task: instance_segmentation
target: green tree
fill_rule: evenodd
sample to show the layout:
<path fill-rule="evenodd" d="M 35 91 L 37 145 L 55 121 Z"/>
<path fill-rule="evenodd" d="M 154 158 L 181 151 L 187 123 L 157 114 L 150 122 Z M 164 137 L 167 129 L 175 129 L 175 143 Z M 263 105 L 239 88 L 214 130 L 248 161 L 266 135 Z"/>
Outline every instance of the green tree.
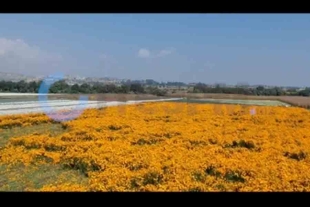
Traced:
<path fill-rule="evenodd" d="M 71 90 L 69 90 L 70 86 L 64 81 L 66 80 L 61 80 L 59 81 L 58 81 L 51 85 L 50 89 L 49 90 L 50 93 L 65 93 Z"/>
<path fill-rule="evenodd" d="M 79 92 L 84 93 L 86 94 L 91 92 L 91 88 L 89 84 L 85 83 L 83 83 L 80 87 L 80 88 Z"/>
<path fill-rule="evenodd" d="M 130 85 L 130 91 L 134 92 L 135 93 L 144 93 L 144 89 L 142 85 L 138 83 L 134 83 Z"/>
<path fill-rule="evenodd" d="M 75 84 L 71 86 L 71 93 L 76 93 L 76 94 L 80 92 L 80 86 L 77 84 Z"/>

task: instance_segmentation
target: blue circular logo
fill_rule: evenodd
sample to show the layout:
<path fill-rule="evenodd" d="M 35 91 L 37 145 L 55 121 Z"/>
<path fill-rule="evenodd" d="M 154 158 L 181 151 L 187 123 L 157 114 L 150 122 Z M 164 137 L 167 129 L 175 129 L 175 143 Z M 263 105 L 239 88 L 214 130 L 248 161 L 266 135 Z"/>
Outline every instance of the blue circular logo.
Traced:
<path fill-rule="evenodd" d="M 74 106 L 74 108 L 68 111 L 60 112 L 62 111 L 57 111 L 50 106 L 47 95 L 51 86 L 52 85 L 56 82 L 64 79 L 64 75 L 60 73 L 46 77 L 40 85 L 38 93 L 39 105 L 40 103 L 41 107 L 47 116 L 56 121 L 65 121 L 72 120 L 80 116 L 83 112 L 87 105 L 88 101 L 88 96 L 80 96 L 79 99 L 78 104 Z M 60 105 L 60 107 L 67 107 L 64 105 Z M 57 102 L 60 103 L 62 102 Z"/>

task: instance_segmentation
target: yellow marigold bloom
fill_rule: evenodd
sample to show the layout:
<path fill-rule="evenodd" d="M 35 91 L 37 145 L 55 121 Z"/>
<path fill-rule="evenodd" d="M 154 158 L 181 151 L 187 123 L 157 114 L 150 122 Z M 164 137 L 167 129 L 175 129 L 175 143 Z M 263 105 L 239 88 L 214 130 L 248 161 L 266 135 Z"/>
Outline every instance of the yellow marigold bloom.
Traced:
<path fill-rule="evenodd" d="M 106 108 L 102 109 L 88 109 L 77 119 L 61 123 L 64 133 L 54 136 L 49 133 L 35 133 L 18 137 L 10 138 L 7 144 L 1 148 L 0 164 L 14 165 L 20 163 L 27 165 L 34 165 L 51 164 L 78 171 L 89 180 L 88 184 L 55 183 L 42 187 L 40 191 L 196 191 L 310 191 L 310 168 L 309 161 L 310 137 L 309 133 L 310 125 L 310 112 L 304 109 L 292 107 L 288 108 L 265 106 L 237 106 L 233 105 L 172 103 L 166 103 L 150 103 Z M 54 123 L 48 117 L 42 114 L 24 115 L 4 116 L 0 117 L 0 129 L 37 125 L 44 123 Z M 255 109 L 255 113 L 251 114 L 251 109 Z"/>

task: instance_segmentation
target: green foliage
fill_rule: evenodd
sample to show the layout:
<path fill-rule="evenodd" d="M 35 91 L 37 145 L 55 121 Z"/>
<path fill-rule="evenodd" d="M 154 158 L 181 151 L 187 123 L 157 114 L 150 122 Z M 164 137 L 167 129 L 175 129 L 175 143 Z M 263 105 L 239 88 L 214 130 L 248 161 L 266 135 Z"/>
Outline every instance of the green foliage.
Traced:
<path fill-rule="evenodd" d="M 216 169 L 214 166 L 208 166 L 205 171 L 206 174 L 210 176 L 220 177 L 221 175 L 222 174 L 218 171 Z"/>
<path fill-rule="evenodd" d="M 246 181 L 244 177 L 243 178 L 240 172 L 229 171 L 231 172 L 227 172 L 224 177 L 227 181 L 232 182 L 239 182 L 244 183 Z"/>
<path fill-rule="evenodd" d="M 135 93 L 144 93 L 144 89 L 142 85 L 137 83 L 134 83 L 130 85 L 130 91 L 134 92 Z"/>
<path fill-rule="evenodd" d="M 242 148 L 253 149 L 255 148 L 255 144 L 251 141 L 240 140 L 239 142 L 237 141 L 233 141 L 232 144 L 229 144 L 225 145 L 225 147 L 230 148 L 238 148 L 238 147 Z"/>
<path fill-rule="evenodd" d="M 156 172 L 152 172 L 145 174 L 143 177 L 143 185 L 158 185 L 162 183 L 163 181 L 163 175 L 160 174 Z"/>
<path fill-rule="evenodd" d="M 263 86 L 259 86 L 255 88 L 241 87 L 235 87 L 237 88 L 229 87 L 222 87 L 218 86 L 214 88 L 208 87 L 207 85 L 203 84 L 199 84 L 195 85 L 193 91 L 195 93 L 213 93 L 234 94 L 252 95 L 263 96 L 273 96 L 292 95 L 309 96 L 310 94 L 310 90 L 300 91 L 302 92 L 297 93 L 296 91 L 292 90 L 290 92 L 286 92 L 280 88 L 279 87 L 269 88 L 264 88 Z"/>
<path fill-rule="evenodd" d="M 160 89 L 156 87 L 148 87 L 146 90 L 147 93 L 158 96 L 165 96 L 167 93 L 167 91 L 162 89 Z"/>
<path fill-rule="evenodd" d="M 137 83 L 128 84 L 124 84 L 120 86 L 117 86 L 113 84 L 106 84 L 98 83 L 92 84 L 84 83 L 80 85 L 76 84 L 72 85 L 67 84 L 65 80 L 60 80 L 51 85 L 49 89 L 49 93 L 64 93 L 77 94 L 81 93 L 81 94 L 104 93 L 128 93 L 132 92 L 137 93 L 145 93 L 144 88 L 141 84 Z M 36 81 L 29 82 L 21 81 L 17 82 L 7 81 L 0 81 L 0 92 L 5 92 L 34 93 L 38 93 L 42 81 Z M 163 94 L 160 90 L 157 94 L 161 95 Z"/>
<path fill-rule="evenodd" d="M 146 85 L 136 82 L 129 82 L 123 83 L 119 86 L 114 84 L 92 83 L 93 84 L 84 83 L 80 85 L 76 84 L 72 85 L 67 84 L 65 80 L 58 81 L 51 85 L 49 89 L 49 93 L 66 93 L 75 94 L 112 93 L 137 93 L 135 94 L 147 93 L 152 94 L 158 96 L 164 96 L 167 94 L 167 90 L 158 88 L 158 86 L 178 86 L 180 91 L 182 86 L 185 86 L 185 84 L 180 82 L 169 82 L 165 84 L 160 84 L 157 82 L 150 79 L 146 81 Z M 196 93 L 214 93 L 233 94 L 237 94 L 262 96 L 276 96 L 289 95 L 306 96 L 310 96 L 310 87 L 300 91 L 291 89 L 287 91 L 285 91 L 278 87 L 270 88 L 264 88 L 263 86 L 259 86 L 256 88 L 240 87 L 236 87 L 236 88 L 217 85 L 216 87 L 212 88 L 205 84 L 200 83 L 196 84 L 191 92 Z M 37 93 L 42 82 L 43 81 L 34 81 L 30 82 L 22 81 L 17 82 L 7 81 L 0 81 L 0 92 L 32 93 Z M 174 88 L 173 93 L 177 92 Z"/>
<path fill-rule="evenodd" d="M 285 151 L 284 156 L 290 158 L 290 159 L 294 159 L 298 161 L 300 161 L 306 158 L 307 156 L 307 154 L 305 152 L 301 151 L 298 153 L 292 153 L 286 152 Z"/>
<path fill-rule="evenodd" d="M 306 88 L 306 89 L 298 92 L 298 95 L 303 96 L 310 96 L 310 89 L 308 88 Z"/>

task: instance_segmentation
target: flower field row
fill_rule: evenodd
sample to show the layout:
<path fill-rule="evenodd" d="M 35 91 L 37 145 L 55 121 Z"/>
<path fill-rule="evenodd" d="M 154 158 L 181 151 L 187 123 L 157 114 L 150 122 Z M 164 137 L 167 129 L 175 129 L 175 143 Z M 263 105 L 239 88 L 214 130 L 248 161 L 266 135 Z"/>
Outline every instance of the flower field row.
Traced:
<path fill-rule="evenodd" d="M 77 119 L 61 123 L 66 132 L 56 136 L 51 136 L 47 134 L 34 134 L 11 138 L 7 144 L 1 150 L 0 163 L 12 166 L 19 163 L 26 165 L 41 165 L 45 163 L 62 166 L 67 169 L 78 170 L 88 179 L 88 185 L 50 184 L 39 190 L 46 191 L 199 191 L 310 191 L 310 162 L 309 154 L 310 146 L 310 112 L 304 109 L 266 106 L 253 107 L 249 106 L 198 104 L 174 103 L 147 103 L 137 105 L 119 106 L 97 109 L 88 109 Z M 17 121 L 22 125 L 27 124 L 50 121 L 46 116 L 42 115 L 3 116 L 0 120 L 0 124 Z M 248 112 L 254 109 L 255 115 Z"/>
<path fill-rule="evenodd" d="M 98 108 L 112 106 L 125 105 L 148 102 L 156 102 L 170 100 L 178 100 L 181 98 L 169 98 L 171 99 L 166 99 L 144 100 L 138 100 L 122 102 L 118 101 L 102 101 L 80 100 L 49 100 L 35 101 L 13 102 L 8 102 L 0 103 L 0 115 L 22 114 L 37 113 L 44 113 L 48 112 L 48 113 L 57 111 L 62 110 L 68 111 L 73 110 L 83 110 L 89 108 Z"/>

